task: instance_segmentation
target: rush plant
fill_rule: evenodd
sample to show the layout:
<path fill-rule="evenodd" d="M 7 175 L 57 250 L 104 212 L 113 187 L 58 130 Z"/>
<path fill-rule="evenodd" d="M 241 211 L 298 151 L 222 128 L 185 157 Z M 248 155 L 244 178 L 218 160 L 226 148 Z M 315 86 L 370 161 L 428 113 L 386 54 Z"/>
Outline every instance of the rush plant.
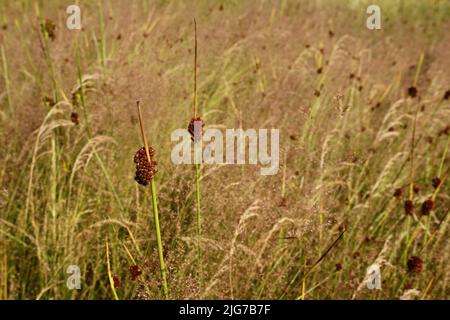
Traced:
<path fill-rule="evenodd" d="M 144 147 L 138 150 L 135 156 L 136 170 L 136 176 L 135 180 L 140 184 L 146 186 L 150 181 L 151 187 L 153 208 L 155 228 L 159 259 L 163 293 L 165 299 L 168 299 L 168 290 L 166 273 L 163 252 L 160 228 L 157 197 L 154 177 L 156 173 L 156 163 L 152 158 L 154 154 L 154 148 L 149 147 L 145 133 L 142 114 L 139 101 L 136 102 L 139 121 Z"/>
<path fill-rule="evenodd" d="M 201 139 L 204 123 L 198 113 L 197 79 L 197 32 L 196 21 L 194 17 L 194 67 L 193 106 L 193 117 L 189 123 L 188 130 L 192 137 L 193 143 L 197 145 L 196 147 L 200 146 L 200 148 L 194 148 L 194 153 L 201 149 Z M 198 271 L 200 294 L 201 296 L 202 284 L 202 271 L 201 240 L 201 234 L 202 230 L 201 221 L 201 199 L 200 186 L 201 164 L 196 162 L 195 167 L 196 196 L 197 225 L 197 243 L 198 265 Z"/>

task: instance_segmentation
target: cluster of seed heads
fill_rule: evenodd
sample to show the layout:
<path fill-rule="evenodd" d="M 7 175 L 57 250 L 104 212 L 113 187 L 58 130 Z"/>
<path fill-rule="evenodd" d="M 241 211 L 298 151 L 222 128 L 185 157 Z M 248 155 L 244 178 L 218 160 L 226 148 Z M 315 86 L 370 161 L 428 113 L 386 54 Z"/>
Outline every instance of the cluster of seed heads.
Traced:
<path fill-rule="evenodd" d="M 192 118 L 188 126 L 188 130 L 191 136 L 192 141 L 196 142 L 200 141 L 203 134 L 203 129 L 205 124 L 203 120 L 199 117 L 195 117 L 193 118 Z M 196 123 L 199 128 L 201 125 L 201 128 L 200 132 L 195 132 L 195 125 Z"/>
<path fill-rule="evenodd" d="M 424 216 L 428 216 L 432 212 L 435 207 L 435 203 L 433 198 L 429 197 L 422 203 L 420 213 Z M 415 206 L 414 202 L 410 199 L 406 199 L 404 202 L 404 210 L 406 215 L 413 215 L 415 210 Z M 434 189 L 438 189 L 443 181 L 438 177 L 434 177 L 431 182 Z M 398 199 L 401 200 L 403 196 L 403 188 L 398 188 L 394 191 L 393 196 Z M 421 190 L 416 186 L 414 186 L 414 193 L 417 193 Z"/>
<path fill-rule="evenodd" d="M 134 162 L 136 165 L 136 169 L 135 178 L 136 182 L 144 186 L 148 185 L 151 181 L 157 172 L 156 166 L 157 162 L 152 159 L 156 151 L 151 147 L 149 147 L 150 162 L 148 159 L 145 147 L 141 147 L 135 154 L 134 158 Z"/>

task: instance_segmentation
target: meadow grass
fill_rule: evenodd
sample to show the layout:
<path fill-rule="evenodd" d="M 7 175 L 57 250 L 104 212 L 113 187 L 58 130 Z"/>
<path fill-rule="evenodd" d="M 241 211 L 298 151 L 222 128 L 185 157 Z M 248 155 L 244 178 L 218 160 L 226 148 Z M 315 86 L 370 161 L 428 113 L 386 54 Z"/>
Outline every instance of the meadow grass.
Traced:
<path fill-rule="evenodd" d="M 382 9 L 382 30 L 368 30 L 365 26 L 367 1 L 216 1 L 176 2 L 154 1 L 80 1 L 83 29 L 79 31 L 65 29 L 66 12 L 59 1 L 34 2 L 22 0 L 0 4 L 0 299 L 239 299 L 448 299 L 449 215 L 450 73 L 448 67 L 450 8 L 448 1 L 378 1 Z M 192 120 L 192 101 L 208 128 L 280 128 L 281 166 L 278 175 L 261 177 L 258 166 L 214 165 L 195 166 L 172 164 L 170 133 Z M 133 153 L 147 134 L 157 152 L 158 172 L 147 189 L 134 182 Z M 366 268 L 375 265 L 381 268 L 382 290 L 369 290 L 366 285 Z M 68 265 L 78 265 L 81 270 L 81 290 L 70 290 L 66 285 Z M 142 116 L 137 116 L 132 105 L 137 98 L 143 102 Z M 195 88 L 192 93 L 192 59 L 195 54 Z M 198 36 L 198 62 L 192 44 Z M 140 133 L 139 123 L 143 118 L 147 127 Z M 193 16 L 199 31 L 195 37 Z"/>

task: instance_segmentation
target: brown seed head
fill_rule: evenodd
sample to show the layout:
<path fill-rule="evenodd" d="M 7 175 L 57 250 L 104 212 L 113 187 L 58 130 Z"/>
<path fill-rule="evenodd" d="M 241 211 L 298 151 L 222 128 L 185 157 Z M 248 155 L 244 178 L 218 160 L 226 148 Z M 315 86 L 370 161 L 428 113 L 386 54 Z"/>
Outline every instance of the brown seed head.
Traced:
<path fill-rule="evenodd" d="M 445 135 L 445 136 L 450 134 L 450 125 L 447 125 L 446 127 L 439 131 L 438 136 L 440 136 Z"/>
<path fill-rule="evenodd" d="M 394 194 L 393 194 L 395 198 L 400 199 L 402 197 L 403 193 L 403 192 L 402 188 L 397 188 L 394 192 Z"/>
<path fill-rule="evenodd" d="M 441 182 L 441 179 L 438 177 L 434 177 L 432 180 L 432 186 L 436 189 L 437 189 Z"/>
<path fill-rule="evenodd" d="M 408 88 L 408 95 L 413 98 L 415 98 L 417 95 L 418 91 L 416 87 L 414 86 L 412 86 Z"/>
<path fill-rule="evenodd" d="M 412 201 L 408 199 L 407 201 L 406 199 L 404 206 L 406 216 L 407 215 L 412 215 L 414 211 L 414 205 Z"/>
<path fill-rule="evenodd" d="M 197 142 L 201 140 L 203 133 L 203 129 L 205 124 L 203 120 L 199 117 L 196 117 L 192 118 L 188 126 L 188 130 L 191 135 L 191 137 L 192 141 Z M 201 128 L 200 132 L 195 132 L 196 126 L 196 124 Z"/>
<path fill-rule="evenodd" d="M 423 263 L 422 259 L 416 256 L 412 256 L 408 259 L 407 263 L 407 267 L 409 272 L 414 273 L 420 273 L 423 269 Z"/>
<path fill-rule="evenodd" d="M 450 89 L 448 90 L 444 93 L 444 95 L 443 99 L 445 100 L 449 100 L 450 98 Z"/>
<path fill-rule="evenodd" d="M 56 29 L 56 25 L 50 19 L 46 19 L 42 22 L 41 23 L 41 29 L 42 33 L 46 33 L 51 40 L 54 41 L 56 38 L 56 32 L 55 34 Z"/>
<path fill-rule="evenodd" d="M 130 275 L 130 279 L 133 281 L 135 281 L 142 273 L 138 265 L 131 265 L 129 268 Z"/>
<path fill-rule="evenodd" d="M 280 203 L 279 202 L 279 207 L 287 207 L 287 199 L 284 197 L 282 197 Z"/>
<path fill-rule="evenodd" d="M 44 104 L 46 104 L 50 107 L 54 106 L 56 103 L 53 98 L 49 97 L 50 96 L 45 96 L 43 99 Z"/>
<path fill-rule="evenodd" d="M 78 125 L 79 123 L 79 118 L 78 113 L 74 112 L 72 112 L 70 116 L 72 123 L 75 123 L 73 124 Z"/>
<path fill-rule="evenodd" d="M 434 207 L 434 203 L 432 199 L 427 199 L 427 200 L 423 202 L 421 210 L 423 216 L 424 215 L 429 215 L 432 210 Z"/>
<path fill-rule="evenodd" d="M 158 164 L 153 159 L 155 152 L 153 148 L 149 146 L 149 152 L 151 161 L 149 163 L 145 148 L 146 147 L 142 147 L 135 153 L 134 158 L 134 162 L 136 165 L 135 181 L 144 186 L 148 185 L 156 174 L 157 172 L 156 165 Z"/>
<path fill-rule="evenodd" d="M 120 288 L 121 286 L 121 282 L 119 276 L 115 275 L 112 276 L 114 284 L 114 288 Z"/>

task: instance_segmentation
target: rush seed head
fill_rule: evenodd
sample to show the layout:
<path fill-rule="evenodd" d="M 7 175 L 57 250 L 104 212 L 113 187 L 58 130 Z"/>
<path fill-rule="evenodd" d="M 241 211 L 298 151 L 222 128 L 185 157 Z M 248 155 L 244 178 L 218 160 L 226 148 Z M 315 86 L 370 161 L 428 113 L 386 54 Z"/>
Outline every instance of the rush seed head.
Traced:
<path fill-rule="evenodd" d="M 441 182 L 441 179 L 438 177 L 434 177 L 432 180 L 432 186 L 436 189 L 437 189 Z"/>
<path fill-rule="evenodd" d="M 70 116 L 71 122 L 75 124 L 76 125 L 80 124 L 79 123 L 79 116 L 77 112 L 72 112 Z"/>
<path fill-rule="evenodd" d="M 407 267 L 409 272 L 412 273 L 420 273 L 423 269 L 423 262 L 421 258 L 416 256 L 412 256 L 408 259 L 407 263 Z"/>
<path fill-rule="evenodd" d="M 46 96 L 42 99 L 44 103 L 45 104 L 49 106 L 49 107 L 53 107 L 56 103 L 53 98 L 49 97 L 50 96 Z"/>
<path fill-rule="evenodd" d="M 148 185 L 156 174 L 157 172 L 156 165 L 158 164 L 153 159 L 155 152 L 153 148 L 149 146 L 149 152 L 151 160 L 149 162 L 146 152 L 145 147 L 141 147 L 134 155 L 134 162 L 136 165 L 135 181 L 140 184 L 144 186 Z"/>
<path fill-rule="evenodd" d="M 448 90 L 444 93 L 443 99 L 445 100 L 449 100 L 450 98 L 450 89 Z"/>
<path fill-rule="evenodd" d="M 203 129 L 205 124 L 203 120 L 199 117 L 195 117 L 193 118 L 192 118 L 188 126 L 188 130 L 191 136 L 192 141 L 197 142 L 201 140 L 203 133 Z"/>
<path fill-rule="evenodd" d="M 135 281 L 142 273 L 138 265 L 131 265 L 129 268 L 130 275 L 130 279 L 133 281 Z"/>
<path fill-rule="evenodd" d="M 113 278 L 112 276 L 114 285 L 115 288 L 119 288 L 121 287 L 121 283 L 120 279 L 118 275 L 113 275 Z"/>
<path fill-rule="evenodd" d="M 410 200 L 406 200 L 404 206 L 405 214 L 408 215 L 412 215 L 414 211 L 414 205 L 412 201 Z"/>
<path fill-rule="evenodd" d="M 53 41 L 56 39 L 56 32 L 55 34 L 56 29 L 56 25 L 50 19 L 46 19 L 42 22 L 41 23 L 41 30 L 42 32 L 47 34 L 49 38 Z"/>
<path fill-rule="evenodd" d="M 408 88 L 408 94 L 411 98 L 415 98 L 417 95 L 418 91 L 416 87 L 414 86 L 412 86 Z"/>
<path fill-rule="evenodd" d="M 434 207 L 434 203 L 432 199 L 427 199 L 427 200 L 423 202 L 421 210 L 423 216 L 424 215 L 429 215 L 432 210 Z"/>
<path fill-rule="evenodd" d="M 403 193 L 403 192 L 402 188 L 397 188 L 394 192 L 394 194 L 393 194 L 395 198 L 400 199 L 402 197 Z"/>

